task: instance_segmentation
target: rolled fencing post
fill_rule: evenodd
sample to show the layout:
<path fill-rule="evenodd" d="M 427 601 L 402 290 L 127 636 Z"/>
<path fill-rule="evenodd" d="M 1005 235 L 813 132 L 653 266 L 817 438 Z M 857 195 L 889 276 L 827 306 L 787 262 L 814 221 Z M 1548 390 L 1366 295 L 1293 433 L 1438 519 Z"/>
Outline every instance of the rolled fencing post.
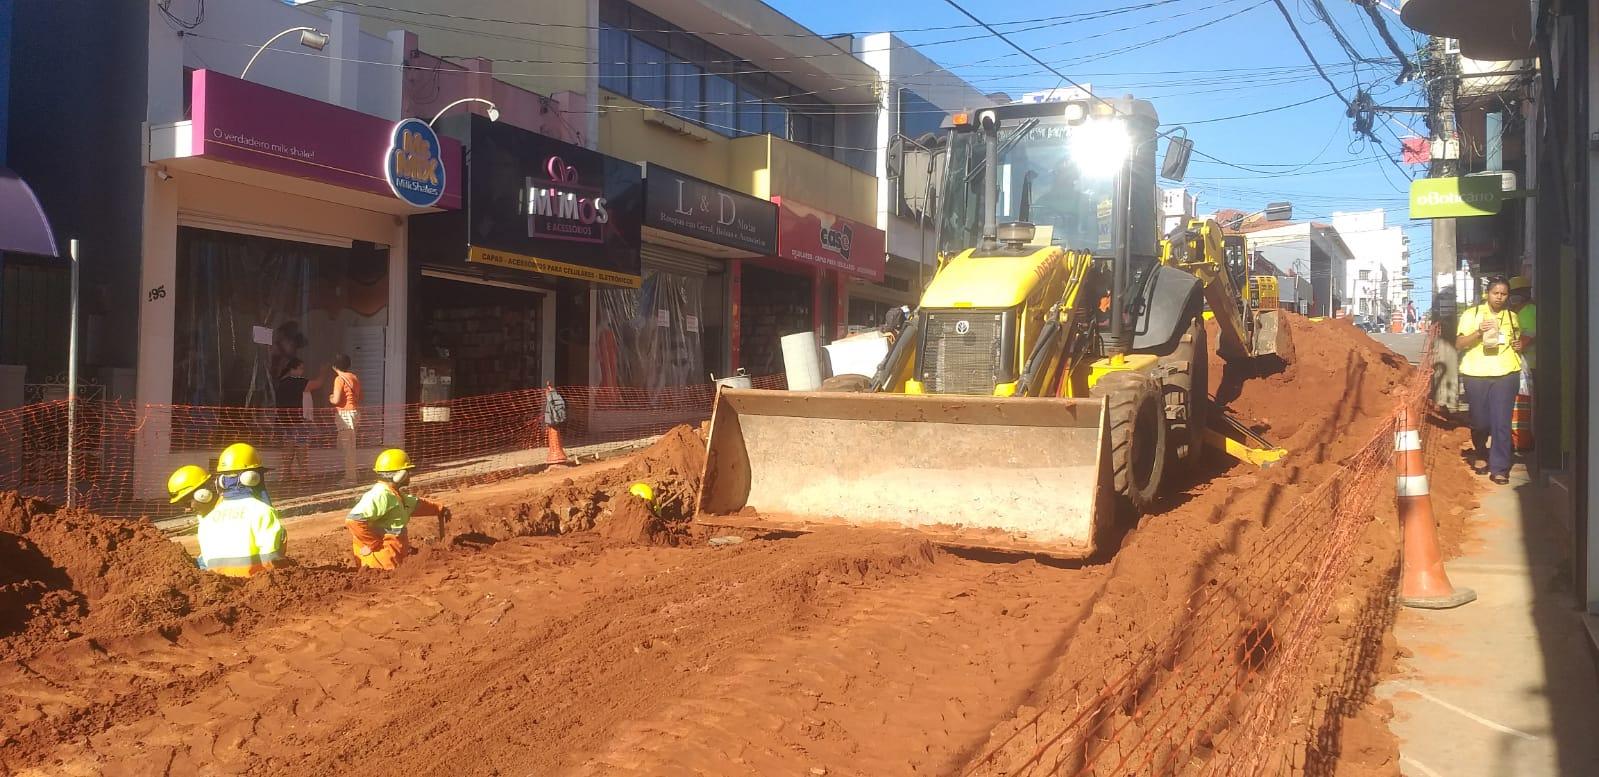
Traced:
<path fill-rule="evenodd" d="M 1423 400 L 1413 405 L 1407 403 L 1399 410 L 1395 432 L 1396 493 L 1403 540 L 1399 602 L 1404 606 L 1421 609 L 1450 609 L 1473 601 L 1478 597 L 1472 589 L 1454 587 L 1448 579 L 1439 548 L 1420 432 Z"/>

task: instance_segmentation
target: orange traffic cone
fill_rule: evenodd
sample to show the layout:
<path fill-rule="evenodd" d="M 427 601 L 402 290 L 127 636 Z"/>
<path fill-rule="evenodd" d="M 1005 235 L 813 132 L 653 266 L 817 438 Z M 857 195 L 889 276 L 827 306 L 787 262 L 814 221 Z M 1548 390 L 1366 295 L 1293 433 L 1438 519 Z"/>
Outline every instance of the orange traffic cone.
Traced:
<path fill-rule="evenodd" d="M 1447 577 L 1439 549 L 1419 429 L 1421 414 L 1414 407 L 1400 409 L 1395 438 L 1397 472 L 1396 491 L 1403 538 L 1400 601 L 1403 606 L 1425 609 L 1450 609 L 1473 601 L 1478 597 L 1472 589 L 1454 587 Z"/>
<path fill-rule="evenodd" d="M 555 426 L 546 426 L 549 453 L 546 460 L 547 467 L 568 466 L 569 458 L 563 446 L 559 429 Z"/>

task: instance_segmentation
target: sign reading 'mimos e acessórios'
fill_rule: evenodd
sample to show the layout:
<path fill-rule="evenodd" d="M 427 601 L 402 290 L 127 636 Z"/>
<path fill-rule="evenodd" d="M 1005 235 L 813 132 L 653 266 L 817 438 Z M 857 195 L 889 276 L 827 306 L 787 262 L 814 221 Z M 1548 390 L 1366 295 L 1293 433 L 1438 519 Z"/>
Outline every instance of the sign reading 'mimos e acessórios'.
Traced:
<path fill-rule="evenodd" d="M 1501 177 L 1495 175 L 1418 179 L 1412 182 L 1409 201 L 1409 217 L 1413 219 L 1429 219 L 1493 215 L 1499 213 L 1503 196 Z"/>
<path fill-rule="evenodd" d="M 642 174 L 638 165 L 529 131 L 472 116 L 469 163 L 469 262 L 613 285 L 639 287 L 641 271 L 640 243 L 643 202 Z"/>

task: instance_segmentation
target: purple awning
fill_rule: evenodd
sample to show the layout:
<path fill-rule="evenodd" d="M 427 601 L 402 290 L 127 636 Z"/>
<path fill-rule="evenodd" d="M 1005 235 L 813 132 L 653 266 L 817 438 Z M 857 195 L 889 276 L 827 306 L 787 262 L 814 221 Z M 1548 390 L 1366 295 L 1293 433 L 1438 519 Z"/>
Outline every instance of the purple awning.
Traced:
<path fill-rule="evenodd" d="M 0 251 L 6 251 L 51 256 L 59 256 L 53 232 L 38 200 L 28 185 L 14 172 L 8 168 L 0 167 Z"/>

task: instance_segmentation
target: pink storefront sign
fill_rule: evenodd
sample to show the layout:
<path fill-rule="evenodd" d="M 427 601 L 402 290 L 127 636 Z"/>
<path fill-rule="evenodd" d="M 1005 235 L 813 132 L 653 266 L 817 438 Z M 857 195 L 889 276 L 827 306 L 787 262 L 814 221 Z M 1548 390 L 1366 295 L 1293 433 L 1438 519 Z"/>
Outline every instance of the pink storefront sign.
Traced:
<path fill-rule="evenodd" d="M 773 197 L 772 201 L 778 205 L 778 259 L 835 270 L 850 276 L 876 282 L 883 281 L 886 262 L 886 234 L 883 230 L 780 197 Z"/>
<path fill-rule="evenodd" d="M 394 198 L 386 172 L 388 158 L 393 152 L 395 122 L 204 69 L 192 73 L 192 155 Z M 461 171 L 462 149 L 459 141 L 440 137 L 440 153 L 445 189 L 435 208 L 456 209 L 461 208 L 462 175 Z"/>

